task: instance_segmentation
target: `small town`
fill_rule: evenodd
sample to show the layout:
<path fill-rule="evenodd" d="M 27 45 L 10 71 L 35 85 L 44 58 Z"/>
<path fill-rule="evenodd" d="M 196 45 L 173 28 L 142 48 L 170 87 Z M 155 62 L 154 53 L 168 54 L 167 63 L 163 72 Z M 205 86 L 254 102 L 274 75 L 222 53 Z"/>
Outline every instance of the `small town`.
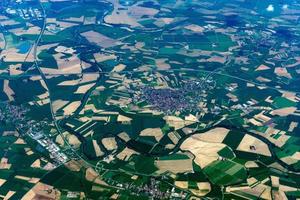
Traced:
<path fill-rule="evenodd" d="M 0 0 L 0 199 L 11 200 L 100 200 L 104 199 L 123 200 L 174 200 L 226 199 L 239 200 L 292 200 L 300 198 L 300 83 L 300 2 L 296 0 L 280 0 L 268 1 L 250 0 L 194 1 L 176 0 Z"/>

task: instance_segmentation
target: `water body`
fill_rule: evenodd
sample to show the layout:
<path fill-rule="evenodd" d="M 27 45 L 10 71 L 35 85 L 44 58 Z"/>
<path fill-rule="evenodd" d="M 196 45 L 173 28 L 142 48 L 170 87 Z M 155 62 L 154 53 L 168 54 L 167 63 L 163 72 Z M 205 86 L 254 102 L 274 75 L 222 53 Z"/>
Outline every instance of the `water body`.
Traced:
<path fill-rule="evenodd" d="M 29 53 L 28 52 L 30 49 L 32 45 L 31 44 L 29 41 L 26 41 L 22 43 L 18 46 L 19 51 L 17 52 L 23 54 Z"/>

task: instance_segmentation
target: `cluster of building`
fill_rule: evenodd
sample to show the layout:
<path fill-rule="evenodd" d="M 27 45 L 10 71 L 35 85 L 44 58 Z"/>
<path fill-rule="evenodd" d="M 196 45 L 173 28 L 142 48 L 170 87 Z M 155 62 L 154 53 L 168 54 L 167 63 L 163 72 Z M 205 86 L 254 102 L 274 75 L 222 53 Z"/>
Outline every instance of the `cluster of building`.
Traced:
<path fill-rule="evenodd" d="M 25 108 L 21 106 L 16 106 L 12 105 L 7 102 L 0 102 L 0 121 L 4 122 L 6 124 L 14 124 L 18 127 L 16 128 L 22 128 L 23 123 L 18 123 L 21 122 L 22 122 L 26 120 L 25 115 L 28 110 L 28 109 Z"/>
<path fill-rule="evenodd" d="M 165 113 L 171 114 L 177 111 L 182 112 L 193 112 L 199 110 L 199 102 L 203 99 L 203 95 L 206 91 L 215 88 L 215 83 L 210 79 L 204 79 L 202 80 L 191 80 L 183 82 L 181 86 L 177 88 L 159 88 L 148 86 L 142 87 L 142 95 L 136 100 L 139 101 L 143 100 L 145 101 L 156 109 Z"/>
<path fill-rule="evenodd" d="M 16 9 L 12 7 L 13 8 L 8 8 L 4 11 L 8 14 L 11 15 L 15 15 L 19 16 L 24 19 L 42 19 L 43 17 L 43 16 L 40 10 L 36 8 L 30 8 L 32 7 L 26 8 L 22 8 Z"/>
<path fill-rule="evenodd" d="M 26 134 L 28 135 L 36 141 L 44 148 L 49 152 L 49 156 L 54 160 L 57 165 L 65 163 L 69 160 L 67 156 L 61 150 L 52 140 L 41 131 L 35 131 L 31 128 L 30 127 Z"/>
<path fill-rule="evenodd" d="M 4 122 L 5 124 L 12 125 L 22 134 L 28 135 L 30 137 L 34 140 L 45 149 L 48 151 L 49 155 L 54 161 L 57 165 L 67 162 L 69 159 L 56 144 L 43 132 L 43 128 L 47 125 L 47 121 L 42 121 L 38 122 L 34 120 L 30 120 L 25 116 L 28 111 L 27 109 L 21 106 L 17 106 L 9 104 L 8 101 L 0 104 L 0 121 Z"/>
<path fill-rule="evenodd" d="M 159 186 L 161 181 L 154 178 L 151 178 L 150 183 L 139 186 L 137 186 L 131 183 L 119 183 L 110 179 L 108 179 L 105 181 L 111 185 L 116 185 L 116 186 L 131 192 L 132 194 L 136 195 L 143 194 L 152 198 L 153 199 L 163 199 L 178 198 L 185 199 L 183 198 L 187 197 L 187 193 L 181 191 L 180 193 L 176 192 L 176 190 L 174 187 L 171 189 L 164 192 L 160 190 Z"/>

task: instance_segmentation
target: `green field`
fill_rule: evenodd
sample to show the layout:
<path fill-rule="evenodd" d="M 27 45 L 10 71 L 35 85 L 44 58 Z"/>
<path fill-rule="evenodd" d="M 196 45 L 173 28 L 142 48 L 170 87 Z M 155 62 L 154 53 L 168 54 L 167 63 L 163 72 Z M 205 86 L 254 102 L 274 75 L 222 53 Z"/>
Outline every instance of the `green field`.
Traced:
<path fill-rule="evenodd" d="M 218 185 L 229 185 L 239 183 L 245 181 L 245 180 L 247 176 L 246 171 L 243 165 L 227 160 L 223 160 L 225 161 L 215 161 L 203 169 L 204 172 L 208 177 L 211 182 Z"/>

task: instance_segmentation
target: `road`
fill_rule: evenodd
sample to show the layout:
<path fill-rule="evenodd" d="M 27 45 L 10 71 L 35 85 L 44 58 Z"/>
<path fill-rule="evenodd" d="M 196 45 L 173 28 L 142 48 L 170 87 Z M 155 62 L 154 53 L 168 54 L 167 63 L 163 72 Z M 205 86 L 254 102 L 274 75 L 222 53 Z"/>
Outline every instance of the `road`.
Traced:
<path fill-rule="evenodd" d="M 49 93 L 50 104 L 50 108 L 52 120 L 57 131 L 59 135 L 63 138 L 64 142 L 74 154 L 75 155 L 80 159 L 84 161 L 86 165 L 93 167 L 90 163 L 84 160 L 72 147 L 68 142 L 62 133 L 62 132 L 58 124 L 58 122 L 55 116 L 55 112 L 54 114 L 51 98 L 51 92 L 48 85 L 46 76 L 40 68 L 38 63 L 37 56 L 37 48 L 40 41 L 44 33 L 46 26 L 46 13 L 44 8 L 42 4 L 39 0 L 39 4 L 40 3 L 43 15 L 43 26 L 37 40 L 36 41 L 33 48 L 34 52 L 34 61 L 36 69 L 38 70 L 46 86 Z"/>
<path fill-rule="evenodd" d="M 236 76 L 224 73 L 225 72 L 220 72 L 217 70 L 212 71 L 201 69 L 186 69 L 183 68 L 179 69 L 173 69 L 169 70 L 159 69 L 155 69 L 148 72 L 167 72 L 182 71 L 197 72 L 201 72 L 208 73 L 208 74 L 205 78 L 205 80 L 211 76 L 214 75 L 218 75 L 227 77 L 235 79 L 258 86 L 273 90 L 284 92 L 287 92 L 299 94 L 299 92 L 297 91 L 282 89 L 255 82 L 251 80 L 246 79 Z M 84 74 L 94 74 L 111 75 L 117 72 L 110 72 L 100 71 L 98 72 L 92 72 L 74 73 L 70 73 L 66 74 L 66 73 L 46 74 L 43 73 L 43 76 L 47 77 L 48 76 L 67 76 L 76 75 L 80 76 Z M 23 78 L 37 76 L 40 74 L 23 74 L 15 76 L 5 75 L 0 74 L 0 79 L 12 79 Z M 128 71 L 123 71 L 117 73 L 122 74 L 142 73 L 142 71 L 130 70 L 126 70 Z M 35 65 L 37 65 L 36 58 L 36 46 L 35 49 Z M 41 71 L 38 66 L 38 68 L 41 76 Z"/>
<path fill-rule="evenodd" d="M 35 66 L 43 80 L 44 81 L 49 93 L 50 105 L 51 116 L 55 127 L 60 135 L 63 139 L 65 143 L 68 147 L 73 152 L 76 157 L 84 162 L 86 166 L 91 167 L 96 169 L 97 166 L 92 164 L 87 161 L 80 155 L 74 150 L 62 133 L 54 112 L 53 109 L 51 97 L 52 95 L 47 82 L 47 76 L 51 76 L 53 74 L 44 74 L 42 70 L 40 68 L 37 58 L 37 49 L 45 30 L 46 26 L 46 15 L 45 10 L 41 2 L 40 3 L 42 9 L 43 17 L 43 26 L 37 39 L 33 46 L 34 62 Z M 202 72 L 209 73 L 207 74 L 206 79 L 212 75 L 218 75 L 225 76 L 247 82 L 247 83 L 251 83 L 257 86 L 262 86 L 273 90 L 280 91 L 293 92 L 295 91 L 284 90 L 276 88 L 271 86 L 267 86 L 263 84 L 257 83 L 253 81 L 234 76 L 220 72 L 216 71 L 211 71 L 200 69 L 174 69 L 170 71 L 181 71 Z M 108 75 L 115 73 L 113 72 L 104 72 L 100 71 L 102 72 L 90 72 L 93 73 Z M 123 71 L 120 73 L 132 73 L 137 71 Z M 35 75 L 26 74 L 21 76 L 19 77 L 33 76 L 37 76 Z M 82 103 L 83 104 L 85 104 L 88 98 L 88 95 Z M 167 71 L 165 70 L 153 70 L 158 72 Z M 78 74 L 71 74 L 74 75 L 82 75 L 82 73 Z M 150 176 L 146 174 L 142 174 L 142 175 L 146 176 L 144 175 Z M 266 143 L 268 141 L 262 140 Z M 67 75 L 65 74 L 60 74 L 63 75 Z"/>

